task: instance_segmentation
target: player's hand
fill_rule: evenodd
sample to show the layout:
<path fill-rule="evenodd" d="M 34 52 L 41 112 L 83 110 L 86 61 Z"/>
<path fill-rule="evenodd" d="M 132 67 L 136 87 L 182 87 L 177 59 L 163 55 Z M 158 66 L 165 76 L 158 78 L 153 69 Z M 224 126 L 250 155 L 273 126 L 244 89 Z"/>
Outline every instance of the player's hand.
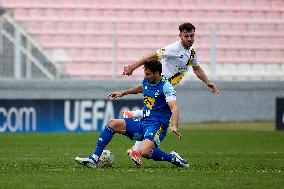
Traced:
<path fill-rule="evenodd" d="M 210 81 L 207 85 L 210 89 L 211 87 L 212 93 L 214 93 L 218 94 L 220 92 L 217 87 L 217 85 L 211 82 Z"/>
<path fill-rule="evenodd" d="M 172 128 L 171 126 L 171 130 L 180 140 L 181 138 L 181 134 L 177 128 L 173 126 Z"/>
<path fill-rule="evenodd" d="M 122 92 L 113 92 L 109 94 L 108 97 L 112 99 L 115 99 L 124 95 L 123 94 Z"/>
<path fill-rule="evenodd" d="M 130 65 L 128 65 L 124 67 L 124 71 L 123 71 L 122 75 L 126 75 L 129 76 L 133 74 L 134 68 Z"/>

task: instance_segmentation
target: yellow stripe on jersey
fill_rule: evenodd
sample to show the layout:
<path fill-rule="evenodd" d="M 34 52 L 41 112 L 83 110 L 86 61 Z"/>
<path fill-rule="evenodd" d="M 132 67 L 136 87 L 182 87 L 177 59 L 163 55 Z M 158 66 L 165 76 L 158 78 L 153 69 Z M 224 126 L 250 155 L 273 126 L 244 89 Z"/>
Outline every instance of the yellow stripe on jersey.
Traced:
<path fill-rule="evenodd" d="M 181 81 L 181 80 L 185 75 L 185 73 L 178 73 L 176 74 L 169 79 L 172 84 L 175 85 Z"/>
<path fill-rule="evenodd" d="M 164 131 L 164 128 L 162 124 L 159 129 L 155 135 L 153 140 L 155 141 L 158 146 L 160 142 L 159 136 L 160 138 L 160 134 Z"/>
<path fill-rule="evenodd" d="M 168 81 L 170 81 L 172 85 L 174 85 L 178 84 L 185 75 L 188 70 L 186 72 L 182 73 L 179 72 L 175 74 L 175 75 L 168 79 Z M 193 62 L 195 55 L 195 49 L 192 48 L 191 50 L 189 59 L 186 65 L 189 66 L 193 66 Z M 159 61 L 161 61 L 161 58 L 160 53 L 162 56 L 165 52 L 165 49 L 159 49 L 159 50 L 155 52 L 156 56 L 157 56 Z"/>
<path fill-rule="evenodd" d="M 190 57 L 187 63 L 188 66 L 192 66 L 193 64 L 193 60 L 195 55 L 195 51 L 193 48 L 191 51 Z"/>
<path fill-rule="evenodd" d="M 182 73 L 178 72 L 178 73 L 171 77 L 170 80 L 173 85 L 175 85 L 180 82 L 183 77 L 184 77 L 186 72 Z M 187 63 L 187 66 L 192 66 L 193 64 L 193 62 L 195 54 L 195 50 L 193 48 L 191 51 L 190 57 Z"/>

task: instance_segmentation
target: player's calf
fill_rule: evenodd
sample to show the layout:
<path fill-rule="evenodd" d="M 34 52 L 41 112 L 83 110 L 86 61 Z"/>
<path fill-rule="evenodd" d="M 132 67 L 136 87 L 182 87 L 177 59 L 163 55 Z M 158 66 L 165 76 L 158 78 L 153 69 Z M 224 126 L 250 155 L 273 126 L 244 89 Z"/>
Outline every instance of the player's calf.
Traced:
<path fill-rule="evenodd" d="M 141 143 L 141 141 L 136 141 L 135 145 L 132 147 L 128 149 L 127 150 L 127 154 L 130 158 L 135 164 L 135 165 L 139 166 L 142 165 L 141 155 L 140 154 L 138 150 L 136 150 L 136 148 L 140 149 Z M 137 111 L 130 111 L 126 109 L 127 110 L 124 110 L 123 114 L 123 118 L 135 118 L 140 113 L 140 110 L 139 112 Z"/>

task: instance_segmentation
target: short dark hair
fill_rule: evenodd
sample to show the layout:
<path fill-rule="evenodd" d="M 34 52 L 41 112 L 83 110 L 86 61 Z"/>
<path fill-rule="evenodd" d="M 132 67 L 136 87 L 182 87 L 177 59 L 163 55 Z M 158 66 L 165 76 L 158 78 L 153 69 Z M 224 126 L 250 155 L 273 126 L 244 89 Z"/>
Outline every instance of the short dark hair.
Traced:
<path fill-rule="evenodd" d="M 182 32 L 184 30 L 191 32 L 189 31 L 193 30 L 195 31 L 195 26 L 193 24 L 189 23 L 184 23 L 179 26 L 179 31 Z"/>
<path fill-rule="evenodd" d="M 160 61 L 152 59 L 153 60 L 149 60 L 145 61 L 144 66 L 145 71 L 146 69 L 149 70 L 154 73 L 158 71 L 161 75 L 162 71 L 162 65 Z"/>

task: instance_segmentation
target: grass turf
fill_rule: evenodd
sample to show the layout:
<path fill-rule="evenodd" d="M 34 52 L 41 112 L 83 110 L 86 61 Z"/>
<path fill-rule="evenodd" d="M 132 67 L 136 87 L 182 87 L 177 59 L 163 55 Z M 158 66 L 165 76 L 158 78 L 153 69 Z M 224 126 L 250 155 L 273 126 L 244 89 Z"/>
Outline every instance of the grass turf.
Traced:
<path fill-rule="evenodd" d="M 169 152 L 175 149 L 184 158 L 191 162 L 191 168 L 187 169 L 177 168 L 166 162 L 156 162 L 143 159 L 143 166 L 139 168 L 134 166 L 127 156 L 125 150 L 134 144 L 124 136 L 116 135 L 107 147 L 115 156 L 115 163 L 112 168 L 88 169 L 76 164 L 74 160 L 74 156 L 83 156 L 92 153 L 99 133 L 76 133 L 54 134 L 0 134 L 0 188 L 99 188 L 192 188 L 283 188 L 284 184 L 284 132 L 273 131 L 273 124 L 269 122 L 260 122 L 256 123 L 210 123 L 183 125 L 182 138 L 180 141 L 170 132 L 162 143 L 161 148 Z"/>

